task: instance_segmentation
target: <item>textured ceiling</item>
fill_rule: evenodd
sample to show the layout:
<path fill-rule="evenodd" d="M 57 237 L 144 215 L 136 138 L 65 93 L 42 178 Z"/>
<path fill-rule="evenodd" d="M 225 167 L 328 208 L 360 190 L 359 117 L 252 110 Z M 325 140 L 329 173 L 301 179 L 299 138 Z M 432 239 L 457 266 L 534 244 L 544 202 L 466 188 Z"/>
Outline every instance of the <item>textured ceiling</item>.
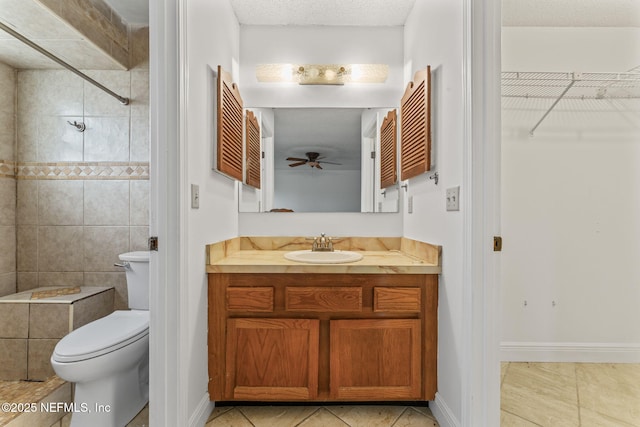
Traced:
<path fill-rule="evenodd" d="M 339 166 L 329 165 L 323 165 L 324 169 L 354 170 L 360 169 L 361 121 L 363 109 L 353 108 L 275 108 L 274 113 L 274 132 L 277 136 L 275 144 L 274 157 L 275 169 L 288 169 L 289 162 L 284 159 L 288 157 L 294 157 L 305 158 L 305 152 L 319 152 L 326 161 L 341 163 Z"/>
<path fill-rule="evenodd" d="M 404 24 L 416 0 L 230 0 L 232 6 L 240 23 L 246 25 L 322 25 L 375 26 L 400 26 Z"/>
<path fill-rule="evenodd" d="M 640 27 L 640 0 L 502 0 L 502 16 L 503 26 L 560 27 Z"/>

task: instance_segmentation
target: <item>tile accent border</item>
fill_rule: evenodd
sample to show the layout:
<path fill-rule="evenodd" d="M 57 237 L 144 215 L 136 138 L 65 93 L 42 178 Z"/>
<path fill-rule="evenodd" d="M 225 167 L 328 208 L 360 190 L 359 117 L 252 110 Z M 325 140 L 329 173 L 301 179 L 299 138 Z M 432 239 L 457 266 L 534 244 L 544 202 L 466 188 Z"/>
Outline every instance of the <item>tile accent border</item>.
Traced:
<path fill-rule="evenodd" d="M 0 159 L 0 177 L 16 178 L 15 177 L 15 172 L 16 166 L 15 162 Z"/>
<path fill-rule="evenodd" d="M 19 163 L 7 163 L 8 167 L 13 164 L 14 174 L 8 176 L 14 176 L 19 180 L 107 180 L 111 179 L 116 180 L 149 180 L 149 162 L 55 162 L 51 163 L 29 162 L 17 162 Z M 0 177 L 4 173 L 3 164 L 0 159 Z"/>

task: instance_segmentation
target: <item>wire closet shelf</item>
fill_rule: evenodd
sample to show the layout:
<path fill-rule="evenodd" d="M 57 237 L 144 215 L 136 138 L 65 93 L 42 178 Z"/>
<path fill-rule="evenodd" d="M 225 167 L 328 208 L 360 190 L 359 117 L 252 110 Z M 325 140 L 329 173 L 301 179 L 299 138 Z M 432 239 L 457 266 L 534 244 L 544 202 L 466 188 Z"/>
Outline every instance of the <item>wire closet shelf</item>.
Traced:
<path fill-rule="evenodd" d="M 626 72 L 501 72 L 501 94 L 503 98 L 520 99 L 553 99 L 554 101 L 531 130 L 529 134 L 533 135 L 536 129 L 561 100 L 606 100 L 610 101 L 617 100 L 635 100 L 640 99 L 640 66 Z"/>

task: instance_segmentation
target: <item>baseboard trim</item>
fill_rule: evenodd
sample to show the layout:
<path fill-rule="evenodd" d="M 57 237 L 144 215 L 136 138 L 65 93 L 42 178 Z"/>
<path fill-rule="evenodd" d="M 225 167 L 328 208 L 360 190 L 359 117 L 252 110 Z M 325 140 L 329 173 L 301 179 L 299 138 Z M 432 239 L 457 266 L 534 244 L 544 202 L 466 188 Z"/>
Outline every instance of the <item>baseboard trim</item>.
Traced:
<path fill-rule="evenodd" d="M 501 361 L 508 361 L 521 362 L 525 361 L 534 362 L 571 362 L 594 363 L 640 363 L 640 344 L 614 343 L 549 343 L 527 342 L 501 342 Z"/>
<path fill-rule="evenodd" d="M 214 402 L 210 401 L 208 393 L 205 393 L 201 400 L 194 411 L 189 418 L 188 425 L 191 427 L 199 427 L 204 426 L 211 413 L 214 408 Z"/>
<path fill-rule="evenodd" d="M 460 423 L 455 417 L 453 413 L 445 401 L 439 393 L 436 393 L 435 401 L 430 402 L 429 406 L 436 419 L 441 427 L 460 427 Z"/>

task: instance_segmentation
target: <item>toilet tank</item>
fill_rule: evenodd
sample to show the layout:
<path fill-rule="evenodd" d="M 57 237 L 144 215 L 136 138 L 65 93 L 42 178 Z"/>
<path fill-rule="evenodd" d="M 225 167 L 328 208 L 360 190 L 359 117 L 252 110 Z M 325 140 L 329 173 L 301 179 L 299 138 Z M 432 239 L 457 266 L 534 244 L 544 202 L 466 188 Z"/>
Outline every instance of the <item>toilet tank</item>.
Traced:
<path fill-rule="evenodd" d="M 149 251 L 136 251 L 118 255 L 120 260 L 127 263 L 125 267 L 128 297 L 128 305 L 130 309 L 145 310 L 149 310 L 149 262 L 150 256 Z"/>

